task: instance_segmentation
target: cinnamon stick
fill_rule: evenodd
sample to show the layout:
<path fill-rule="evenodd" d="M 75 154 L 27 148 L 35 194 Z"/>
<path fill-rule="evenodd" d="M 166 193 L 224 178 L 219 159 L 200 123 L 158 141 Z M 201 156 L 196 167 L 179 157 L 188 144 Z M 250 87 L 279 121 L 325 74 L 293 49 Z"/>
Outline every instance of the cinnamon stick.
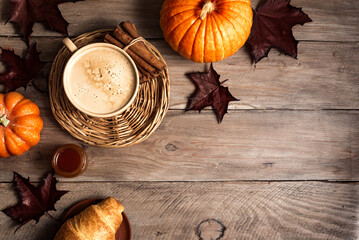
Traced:
<path fill-rule="evenodd" d="M 151 75 L 145 70 L 140 66 L 137 66 L 137 67 L 139 71 L 139 73 L 143 74 L 142 75 L 142 79 L 140 79 L 140 83 L 142 83 L 150 80 L 151 79 Z"/>
<path fill-rule="evenodd" d="M 133 24 L 132 25 L 133 27 L 136 31 L 137 32 L 136 26 Z"/>
<path fill-rule="evenodd" d="M 139 44 L 135 43 L 137 44 L 132 45 L 129 49 L 133 51 L 136 55 L 141 56 L 141 58 L 145 60 L 148 63 L 161 71 L 164 67 L 164 63 L 158 59 L 148 50 L 146 46 Z M 118 26 L 113 33 L 115 37 L 116 38 L 124 44 L 127 45 L 135 38 L 132 37 L 121 28 L 121 26 Z"/>
<path fill-rule="evenodd" d="M 140 57 L 134 53 L 131 49 L 129 49 L 126 51 L 134 61 L 138 67 L 139 66 L 140 66 L 147 71 L 154 77 L 157 77 L 158 75 L 156 69 L 145 61 Z M 115 45 L 123 49 L 125 46 L 123 43 L 114 38 L 109 34 L 106 34 L 105 38 L 105 42 L 107 42 Z"/>
<path fill-rule="evenodd" d="M 136 38 L 140 37 L 140 36 L 137 31 L 137 30 L 133 24 L 132 25 L 130 21 L 125 21 L 127 22 L 122 22 L 120 25 L 123 29 L 127 31 L 127 32 L 132 38 Z M 158 69 L 160 70 L 164 69 L 165 65 L 163 62 L 156 57 L 154 56 L 157 61 L 149 63 L 154 66 Z M 146 49 L 148 49 L 147 48 L 143 42 L 136 43 Z M 152 52 L 151 55 L 153 55 Z"/>
<path fill-rule="evenodd" d="M 124 22 L 120 23 L 120 26 L 127 31 L 128 34 L 131 35 L 132 38 L 135 38 L 140 37 L 140 36 L 137 31 L 138 30 L 134 27 L 133 23 L 132 25 L 129 21 Z"/>
<path fill-rule="evenodd" d="M 143 79 L 143 75 L 138 69 L 138 72 L 140 83 Z M 137 70 L 138 68 L 136 64 Z"/>

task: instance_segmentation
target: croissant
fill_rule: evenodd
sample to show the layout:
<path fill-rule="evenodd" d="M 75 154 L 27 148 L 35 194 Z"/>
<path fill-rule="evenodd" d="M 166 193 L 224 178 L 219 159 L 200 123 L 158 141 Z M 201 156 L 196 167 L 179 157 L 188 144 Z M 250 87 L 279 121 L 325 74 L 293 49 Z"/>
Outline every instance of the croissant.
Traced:
<path fill-rule="evenodd" d="M 121 213 L 123 212 L 124 208 L 116 199 L 112 198 L 107 198 L 96 205 L 92 205 L 87 208 L 73 218 L 67 220 L 61 227 L 55 236 L 54 240 L 115 240 L 115 235 L 123 219 Z"/>

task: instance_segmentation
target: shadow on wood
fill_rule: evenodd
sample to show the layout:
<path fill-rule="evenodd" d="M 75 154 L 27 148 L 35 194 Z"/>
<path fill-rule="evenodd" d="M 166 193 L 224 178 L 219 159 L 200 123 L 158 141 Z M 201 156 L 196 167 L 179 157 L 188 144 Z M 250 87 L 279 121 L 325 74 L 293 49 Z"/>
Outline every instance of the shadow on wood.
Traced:
<path fill-rule="evenodd" d="M 137 24 L 141 26 L 140 28 L 146 27 L 145 28 L 145 29 L 150 30 L 154 32 L 161 32 L 160 25 L 160 11 L 162 6 L 163 0 L 135 0 L 136 4 L 135 5 L 136 7 L 133 19 L 135 19 L 139 22 L 135 23 L 137 27 L 138 28 Z M 143 32 L 139 31 L 139 34 L 142 35 L 147 34 Z M 128 19 L 133 23 L 134 20 Z M 151 9 L 151 11 L 148 10 Z"/>

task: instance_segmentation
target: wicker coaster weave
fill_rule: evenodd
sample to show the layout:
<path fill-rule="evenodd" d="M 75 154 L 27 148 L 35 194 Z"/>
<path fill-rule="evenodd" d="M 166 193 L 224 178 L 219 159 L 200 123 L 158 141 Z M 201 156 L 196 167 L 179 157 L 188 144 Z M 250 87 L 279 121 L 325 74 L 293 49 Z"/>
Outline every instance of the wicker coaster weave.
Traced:
<path fill-rule="evenodd" d="M 169 78 L 167 66 L 157 78 L 141 84 L 136 98 L 130 107 L 123 113 L 115 117 L 101 118 L 93 117 L 79 111 L 71 104 L 64 92 L 62 81 L 62 75 L 66 64 L 71 55 L 70 51 L 66 47 L 62 47 L 56 56 L 52 66 L 49 78 L 49 92 L 51 109 L 54 116 L 61 126 L 69 132 L 72 136 L 89 144 L 109 148 L 124 147 L 138 143 L 146 139 L 160 124 L 168 109 L 169 103 Z M 83 34 L 72 40 L 78 48 L 91 43 L 99 42 L 103 42 L 105 35 L 114 30 L 99 30 L 92 32 Z M 161 55 L 155 47 L 146 41 L 145 43 L 155 55 L 165 62 Z"/>

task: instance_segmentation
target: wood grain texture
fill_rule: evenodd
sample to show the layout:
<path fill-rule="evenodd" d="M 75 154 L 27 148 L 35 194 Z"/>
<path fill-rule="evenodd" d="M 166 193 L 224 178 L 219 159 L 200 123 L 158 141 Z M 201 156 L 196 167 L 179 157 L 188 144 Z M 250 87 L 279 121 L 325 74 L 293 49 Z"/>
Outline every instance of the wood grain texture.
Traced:
<path fill-rule="evenodd" d="M 215 63 L 214 67 L 221 76 L 221 80 L 230 79 L 225 84 L 234 96 L 241 99 L 241 102 L 230 102 L 229 109 L 353 109 L 359 109 L 359 69 L 356 63 L 359 52 L 359 43 L 332 43 L 300 42 L 299 47 L 299 56 L 298 60 L 283 55 L 279 55 L 277 51 L 272 50 L 268 58 L 261 61 L 254 67 L 247 52 L 243 48 L 233 56 L 219 63 Z M 152 40 L 151 42 L 157 47 L 166 60 L 169 67 L 171 87 L 170 109 L 184 109 L 187 103 L 187 99 L 194 90 L 194 86 L 184 74 L 190 72 L 204 71 L 206 65 L 194 63 L 181 57 L 167 46 L 164 40 Z M 41 54 L 41 61 L 51 62 L 62 44 L 60 39 L 42 38 L 34 39 Z M 0 46 L 12 46 L 17 54 L 22 54 L 26 45 L 18 38 L 7 38 L 1 37 Z M 50 62 L 38 76 L 37 83 L 45 82 L 51 68 Z"/>
<path fill-rule="evenodd" d="M 81 176 L 70 181 L 135 181 L 139 180 L 156 181 L 191 180 L 195 181 L 218 180 L 314 180 L 320 179 L 341 180 L 359 180 L 359 111 L 233 111 L 226 115 L 222 124 L 217 124 L 215 116 L 211 111 L 197 112 L 186 112 L 173 110 L 168 112 L 160 127 L 145 142 L 125 148 L 113 149 L 105 149 L 84 145 L 90 160 L 88 170 Z M 79 143 L 66 132 L 60 128 L 42 99 L 34 99 L 40 106 L 41 113 L 45 120 L 44 128 L 41 134 L 41 140 L 39 144 L 23 155 L 1 159 L 0 172 L 0 181 L 8 181 L 12 179 L 12 170 L 33 177 L 38 176 L 50 168 L 51 155 L 57 147 L 63 144 L 72 143 Z M 60 179 L 65 182 L 70 179 Z"/>
<path fill-rule="evenodd" d="M 158 38 L 162 38 L 162 34 L 159 25 L 159 14 L 163 0 L 137 0 L 133 1 L 115 0 L 87 0 L 82 2 L 61 4 L 59 7 L 64 17 L 70 24 L 68 29 L 71 36 L 75 36 L 85 32 L 96 30 L 103 28 L 112 28 L 121 21 L 130 20 L 135 24 L 144 37 Z M 359 10 L 359 2 L 350 0 L 339 1 L 335 0 L 328 0 L 324 3 L 320 1 L 304 0 L 296 0 L 292 1 L 292 6 L 301 7 L 312 18 L 313 22 L 305 25 L 305 27 L 295 26 L 295 37 L 299 40 L 341 41 L 359 41 L 359 26 L 358 28 L 359 17 L 357 13 Z M 9 0 L 0 0 L 0 26 L 9 18 L 10 7 Z M 33 29 L 33 36 L 61 36 L 60 34 L 46 30 L 41 24 L 36 24 Z M 7 24 L 1 27 L 1 35 L 13 36 L 17 35 L 12 24 Z M 254 0 L 251 7 L 255 8 L 260 0 Z"/>
<path fill-rule="evenodd" d="M 61 189 L 70 191 L 55 205 L 58 211 L 49 213 L 58 219 L 70 207 L 78 201 L 93 197 L 104 197 L 111 196 L 117 198 L 124 206 L 133 230 L 133 240 L 154 239 L 172 240 L 189 239 L 201 239 L 205 240 L 216 239 L 221 233 L 221 223 L 225 228 L 222 240 L 281 239 L 312 239 L 353 240 L 358 239 L 358 224 L 359 212 L 358 208 L 359 190 L 359 183 L 347 184 L 314 182 L 264 183 L 216 182 L 190 183 L 184 182 L 162 183 L 137 182 L 123 183 L 62 183 L 57 185 Z M 33 221 L 22 227 L 14 234 L 16 227 L 7 216 L 0 212 L 0 235 L 5 239 L 48 240 L 54 235 L 60 225 L 44 215 L 36 226 Z M 16 197 L 10 188 L 10 184 L 0 184 L 0 195 L 4 196 L 0 204 L 1 209 L 16 203 Z M 220 232 L 212 231 L 217 228 Z"/>
<path fill-rule="evenodd" d="M 89 168 L 82 176 L 72 179 L 59 178 L 58 189 L 71 191 L 56 204 L 57 212 L 49 213 L 58 218 L 77 201 L 94 197 L 115 196 L 125 207 L 133 228 L 133 239 L 197 239 L 201 240 L 218 239 L 224 240 L 241 239 L 315 239 L 352 240 L 359 239 L 359 69 L 357 62 L 359 51 L 359 0 L 329 0 L 325 1 L 291 0 L 292 6 L 301 7 L 314 21 L 294 28 L 294 36 L 300 41 L 298 60 L 281 55 L 272 49 L 268 57 L 254 66 L 245 47 L 229 58 L 214 65 L 222 80 L 229 79 L 225 84 L 240 101 L 231 104 L 222 124 L 218 125 L 211 110 L 183 113 L 188 96 L 194 91 L 194 87 L 183 73 L 204 70 L 208 65 L 192 63 L 176 54 L 162 38 L 159 22 L 159 13 L 163 0 L 86 0 L 81 2 L 60 4 L 60 8 L 66 20 L 70 21 L 69 32 L 71 36 L 103 28 L 112 28 L 122 20 L 132 20 L 142 35 L 150 40 L 161 51 L 169 66 L 171 81 L 171 95 L 170 110 L 158 130 L 143 143 L 122 149 L 102 149 L 80 143 L 60 127 L 51 114 L 45 87 L 53 58 L 61 46 L 62 35 L 44 29 L 41 24 L 35 24 L 32 42 L 37 42 L 42 58 L 47 64 L 34 81 L 44 93 L 40 93 L 33 87 L 19 91 L 39 105 L 45 124 L 40 143 L 25 154 L 0 160 L 0 209 L 18 202 L 11 188 L 12 171 L 17 171 L 25 177 L 30 176 L 32 181 L 38 181 L 40 176 L 50 168 L 51 153 L 62 144 L 73 143 L 82 144 L 90 158 Z M 47 240 L 53 237 L 60 224 L 46 216 L 42 217 L 38 224 L 29 223 L 13 234 L 17 226 L 0 211 L 0 239 L 13 240 Z M 2 25 L 9 16 L 9 0 L 0 0 L 0 47 L 13 47 L 16 53 L 21 54 L 26 47 L 11 24 Z M 357 182 L 333 183 L 327 181 L 355 181 Z M 251 5 L 255 7 L 260 0 L 253 0 Z M 0 71 L 4 71 L 4 66 L 0 64 Z"/>

